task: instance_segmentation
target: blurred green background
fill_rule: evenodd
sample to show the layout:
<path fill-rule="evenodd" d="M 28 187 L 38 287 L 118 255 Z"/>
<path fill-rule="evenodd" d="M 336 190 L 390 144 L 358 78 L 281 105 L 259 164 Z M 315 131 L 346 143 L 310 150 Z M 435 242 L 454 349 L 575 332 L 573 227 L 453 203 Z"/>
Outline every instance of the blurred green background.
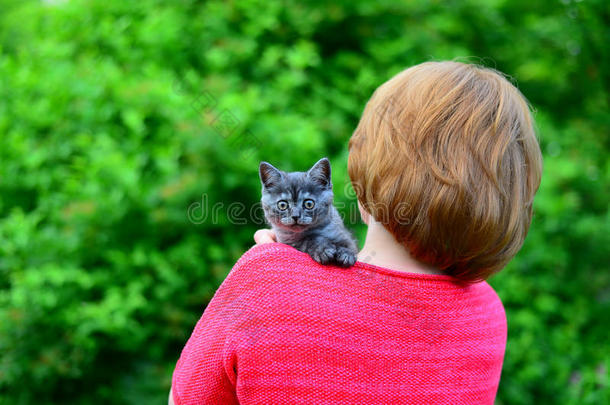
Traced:
<path fill-rule="evenodd" d="M 347 142 L 372 91 L 401 69 L 428 60 L 455 59 L 491 66 L 507 73 L 533 104 L 544 158 L 544 173 L 530 233 L 522 251 L 504 271 L 490 280 L 507 309 L 509 336 L 497 404 L 610 404 L 609 372 L 610 364 L 609 171 L 610 5 L 606 0 L 380 1 L 147 1 L 103 0 L 28 1 L 0 0 L 0 404 L 71 403 L 143 404 L 166 401 L 175 360 L 208 301 L 237 258 L 252 245 L 252 232 L 261 226 L 248 213 L 260 197 L 257 163 L 265 159 L 286 170 L 303 170 L 325 155 L 332 159 L 336 199 L 346 213 L 354 203 L 346 172 Z M 352 220 L 350 225 L 362 238 L 363 226 Z"/>

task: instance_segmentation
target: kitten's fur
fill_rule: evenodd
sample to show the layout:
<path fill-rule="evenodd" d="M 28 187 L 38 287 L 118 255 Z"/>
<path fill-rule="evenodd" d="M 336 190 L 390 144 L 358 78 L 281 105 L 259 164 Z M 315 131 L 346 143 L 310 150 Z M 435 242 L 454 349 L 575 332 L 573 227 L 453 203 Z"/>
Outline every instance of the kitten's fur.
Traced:
<path fill-rule="evenodd" d="M 259 171 L 262 186 L 262 204 L 266 218 L 272 227 L 279 242 L 287 244 L 310 255 L 314 260 L 322 264 L 337 264 L 344 267 L 351 267 L 356 262 L 357 246 L 352 234 L 346 229 L 338 212 L 332 203 L 333 197 L 330 162 L 326 157 L 318 161 L 308 172 L 283 172 L 266 162 L 260 162 Z"/>

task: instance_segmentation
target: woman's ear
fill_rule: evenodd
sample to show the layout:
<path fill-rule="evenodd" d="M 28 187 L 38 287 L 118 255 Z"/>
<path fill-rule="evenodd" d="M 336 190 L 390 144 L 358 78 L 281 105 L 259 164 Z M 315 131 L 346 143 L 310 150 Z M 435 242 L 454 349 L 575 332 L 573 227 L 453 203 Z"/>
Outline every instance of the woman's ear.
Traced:
<path fill-rule="evenodd" d="M 358 203 L 358 208 L 363 222 L 368 226 L 370 223 L 370 215 L 363 207 L 360 202 L 359 200 Z"/>

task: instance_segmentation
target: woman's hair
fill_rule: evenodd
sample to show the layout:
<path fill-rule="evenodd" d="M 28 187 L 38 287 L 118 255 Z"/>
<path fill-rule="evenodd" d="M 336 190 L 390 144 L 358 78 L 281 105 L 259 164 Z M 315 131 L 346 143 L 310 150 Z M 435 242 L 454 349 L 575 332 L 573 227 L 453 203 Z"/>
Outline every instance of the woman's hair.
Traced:
<path fill-rule="evenodd" d="M 413 258 L 436 267 L 467 283 L 481 280 L 502 269 L 521 247 L 528 231 L 532 215 L 532 201 L 541 181 L 542 159 L 528 103 L 522 94 L 500 73 L 492 69 L 456 62 L 426 62 L 402 71 L 377 89 L 367 104 L 360 121 L 349 142 L 348 171 L 358 198 L 364 209 L 386 228 L 409 252 Z"/>

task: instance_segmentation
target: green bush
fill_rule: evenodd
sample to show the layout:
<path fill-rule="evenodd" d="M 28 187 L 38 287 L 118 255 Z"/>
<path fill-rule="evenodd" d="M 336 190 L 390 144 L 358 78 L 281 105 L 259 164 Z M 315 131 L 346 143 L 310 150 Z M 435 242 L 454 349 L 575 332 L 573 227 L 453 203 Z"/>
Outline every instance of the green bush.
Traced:
<path fill-rule="evenodd" d="M 458 59 L 494 67 L 510 75 L 534 106 L 546 165 L 531 230 L 523 250 L 505 270 L 491 280 L 508 310 L 509 337 L 497 403 L 601 404 L 610 402 L 608 340 L 610 215 L 608 209 L 610 170 L 608 165 L 610 65 L 608 46 L 610 12 L 605 1 L 488 1 L 413 2 L 340 0 L 335 2 L 150 0 L 137 2 L 78 0 L 32 1 L 0 0 L 0 403 L 149 403 L 166 400 L 173 366 L 198 317 L 236 259 L 252 244 L 252 232 L 261 226 L 247 212 L 259 199 L 258 161 L 266 159 L 285 169 L 304 169 L 324 155 L 332 158 L 337 199 L 346 214 L 354 202 L 346 172 L 347 142 L 367 100 L 377 86 L 405 67 L 428 60 Z M 239 213 L 235 201 L 248 209 Z"/>

